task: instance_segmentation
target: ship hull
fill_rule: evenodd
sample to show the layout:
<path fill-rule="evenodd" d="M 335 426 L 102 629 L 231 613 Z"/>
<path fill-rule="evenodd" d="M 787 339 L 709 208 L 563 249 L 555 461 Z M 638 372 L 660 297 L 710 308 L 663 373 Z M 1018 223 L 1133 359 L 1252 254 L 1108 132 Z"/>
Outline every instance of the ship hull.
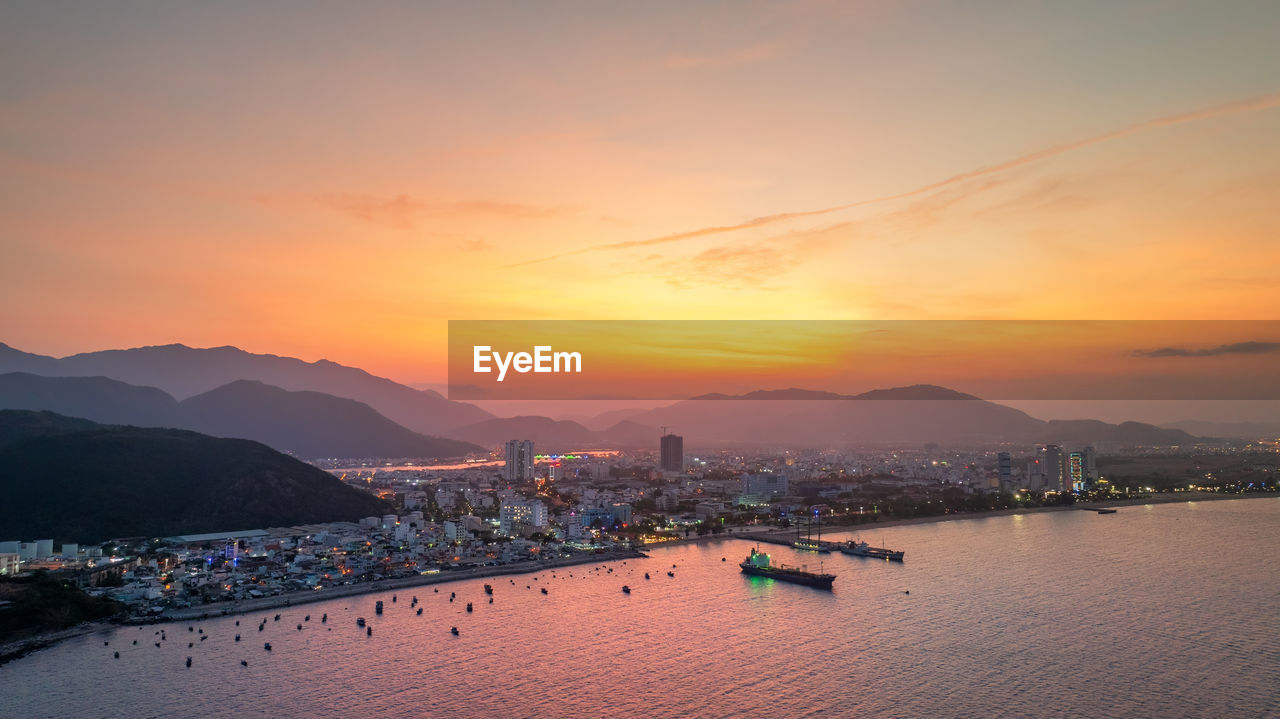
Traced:
<path fill-rule="evenodd" d="M 834 575 L 823 575 L 782 571 L 776 569 L 756 567 L 746 562 L 740 565 L 743 574 L 768 578 L 828 590 L 832 589 Z"/>
<path fill-rule="evenodd" d="M 841 552 L 848 555 L 855 556 L 879 559 L 884 559 L 901 562 L 904 561 L 904 552 L 890 550 L 883 548 L 870 547 L 864 548 L 853 548 L 847 546 L 839 548 Z"/>

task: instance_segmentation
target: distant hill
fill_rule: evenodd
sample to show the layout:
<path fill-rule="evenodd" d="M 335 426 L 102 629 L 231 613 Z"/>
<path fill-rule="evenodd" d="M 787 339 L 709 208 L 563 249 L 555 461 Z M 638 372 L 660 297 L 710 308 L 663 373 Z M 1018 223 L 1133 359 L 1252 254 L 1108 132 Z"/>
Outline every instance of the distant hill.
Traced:
<path fill-rule="evenodd" d="M 0 494 L 0 531 L 6 539 L 52 538 L 62 541 L 94 543 L 121 536 L 162 536 L 333 521 L 348 521 L 389 512 L 389 505 L 374 496 L 346 485 L 332 475 L 252 441 L 216 438 L 189 431 L 96 425 L 86 429 L 83 421 L 39 412 L 5 410 L 0 411 Z"/>
<path fill-rule="evenodd" d="M 605 448 L 618 449 L 651 448 L 657 444 L 660 433 L 658 429 L 627 421 L 619 422 L 605 430 L 593 431 L 576 422 L 565 420 L 554 420 L 538 415 L 493 419 L 456 430 L 450 434 L 455 437 L 488 447 L 496 447 L 510 439 L 531 439 L 539 451 L 567 451 L 579 449 Z"/>
<path fill-rule="evenodd" d="M 1094 420 L 1050 420 L 1044 436 L 1047 441 L 1062 443 L 1085 445 L 1104 442 L 1115 444 L 1161 446 L 1193 444 L 1204 441 L 1180 429 L 1167 429 L 1148 424 L 1136 422 L 1124 422 L 1117 425 Z"/>
<path fill-rule="evenodd" d="M 267 354 L 255 354 L 233 347 L 193 348 L 178 344 L 76 354 L 61 359 L 22 352 L 0 343 L 0 372 L 27 372 L 49 376 L 105 376 L 133 385 L 158 388 L 179 399 L 191 397 L 238 380 L 254 380 L 292 391 L 316 391 L 365 403 L 386 417 L 414 431 L 425 434 L 440 434 L 442 430 L 479 422 L 494 416 L 473 405 L 448 400 L 437 392 L 418 390 L 369 373 L 363 370 L 324 360 L 313 362 Z"/>
<path fill-rule="evenodd" d="M 364 403 L 311 391 L 289 391 L 256 381 L 240 380 L 180 402 L 186 427 L 217 436 L 251 438 L 302 457 L 456 457 L 483 450 L 479 446 L 461 441 L 423 436 L 391 421 Z"/>
<path fill-rule="evenodd" d="M 686 447 L 693 443 L 809 446 L 875 444 L 919 444 L 933 442 L 956 444 L 1013 442 L 1032 444 L 1046 443 L 1191 444 L 1196 439 L 1184 433 L 1133 423 L 1116 425 L 1099 422 L 1086 425 L 1075 422 L 1045 422 L 1021 411 L 946 388 L 929 385 L 914 385 L 849 395 L 793 389 L 710 396 L 706 399 L 688 400 L 633 415 L 631 421 L 647 427 L 666 426 L 686 437 Z"/>
<path fill-rule="evenodd" d="M 0 375 L 0 409 L 47 410 L 70 416 L 85 418 L 97 422 L 162 427 L 174 427 L 183 425 L 178 403 L 166 393 L 153 387 L 139 387 L 103 377 L 49 377 L 20 372 Z"/>
<path fill-rule="evenodd" d="M 571 449 L 570 445 L 581 447 L 595 444 L 596 435 L 578 423 L 538 416 L 519 416 L 515 417 L 491 419 L 451 431 L 448 436 L 488 447 L 497 446 L 511 439 L 528 439 L 533 441 L 537 449 L 560 450 Z"/>
<path fill-rule="evenodd" d="M 1181 430 L 1193 435 L 1252 440 L 1262 438 L 1271 438 L 1280 437 L 1280 422 L 1222 422 L 1186 420 L 1162 425 L 1162 428 Z"/>
<path fill-rule="evenodd" d="M 480 447 L 455 440 L 424 436 L 397 424 L 362 403 L 317 392 L 292 392 L 254 381 L 237 381 L 178 403 L 160 389 L 135 386 L 104 377 L 46 377 L 24 373 L 0 374 L 0 409 L 47 410 L 110 424 L 190 429 L 218 436 L 251 439 L 304 458 L 335 457 L 384 457 L 447 458 L 482 451 Z"/>

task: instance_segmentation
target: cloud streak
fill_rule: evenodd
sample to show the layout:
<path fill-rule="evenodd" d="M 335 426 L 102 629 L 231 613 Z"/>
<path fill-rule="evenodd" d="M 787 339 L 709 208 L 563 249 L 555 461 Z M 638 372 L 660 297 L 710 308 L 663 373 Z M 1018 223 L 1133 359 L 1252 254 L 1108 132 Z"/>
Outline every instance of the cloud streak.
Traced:
<path fill-rule="evenodd" d="M 1233 115 L 1266 110 L 1280 106 L 1280 92 L 1149 120 L 1090 137 L 1061 144 L 1020 156 L 1004 162 L 953 175 L 945 179 L 902 192 L 819 209 L 766 215 L 738 223 L 713 226 L 652 238 L 594 245 L 563 253 L 509 264 L 508 268 L 521 267 L 589 253 L 620 250 L 666 244 L 755 228 L 799 218 L 824 215 L 846 210 L 920 196 L 975 179 L 1000 173 L 1088 147 L 1155 129 Z"/>
<path fill-rule="evenodd" d="M 553 216 L 559 212 L 557 208 L 484 200 L 468 200 L 452 202 L 429 202 L 403 194 L 389 197 L 355 194 L 325 194 L 312 197 L 317 203 L 361 220 L 400 229 L 411 229 L 420 216 L 494 215 L 520 219 L 535 219 Z"/>
<path fill-rule="evenodd" d="M 1138 350 L 1134 351 L 1134 356 L 1154 358 L 1181 357 L 1205 357 L 1227 355 L 1254 355 L 1280 352 L 1280 342 L 1248 341 L 1221 345 L 1210 348 L 1197 349 L 1174 347 L 1167 347 L 1149 350 Z"/>

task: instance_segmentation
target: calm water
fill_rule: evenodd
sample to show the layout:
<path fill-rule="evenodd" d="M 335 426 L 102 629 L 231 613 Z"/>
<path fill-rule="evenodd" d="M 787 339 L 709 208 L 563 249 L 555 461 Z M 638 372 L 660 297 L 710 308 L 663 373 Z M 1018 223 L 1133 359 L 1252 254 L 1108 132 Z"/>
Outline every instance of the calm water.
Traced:
<path fill-rule="evenodd" d="M 488 605 L 480 580 L 398 591 L 393 605 L 390 592 L 287 609 L 260 634 L 255 625 L 266 613 L 194 623 L 212 637 L 203 643 L 182 624 L 163 625 L 169 638 L 160 649 L 152 645 L 155 627 L 129 628 L 69 641 L 0 667 L 0 715 L 7 717 L 375 717 L 392 716 L 581 717 L 1040 716 L 1246 717 L 1280 715 L 1280 499 L 1258 499 L 1124 508 L 1109 517 L 1078 511 L 991 518 L 892 528 L 863 535 L 907 551 L 906 565 L 824 554 L 825 569 L 838 574 L 834 593 L 741 576 L 735 564 L 751 546 L 740 540 L 653 550 L 651 558 L 607 565 L 615 571 L 583 566 L 537 575 L 492 579 L 496 601 Z M 775 561 L 816 564 L 819 558 L 771 546 Z M 372 638 L 354 626 L 356 615 L 370 619 Z M 408 607 L 414 593 L 423 601 L 422 617 Z M 374 616 L 375 600 L 386 601 L 386 614 Z"/>

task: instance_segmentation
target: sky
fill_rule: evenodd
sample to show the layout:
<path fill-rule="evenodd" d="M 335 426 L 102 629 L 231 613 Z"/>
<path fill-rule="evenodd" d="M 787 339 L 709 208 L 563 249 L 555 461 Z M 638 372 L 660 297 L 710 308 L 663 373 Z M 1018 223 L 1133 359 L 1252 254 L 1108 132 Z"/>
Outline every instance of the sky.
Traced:
<path fill-rule="evenodd" d="M 405 382 L 444 382 L 448 319 L 1280 319 L 1280 212 L 1280 4 L 1273 2 L 970 2 L 622 3 L 4 3 L 0 8 L 0 342 L 51 355 L 176 342 L 333 360 Z"/>

